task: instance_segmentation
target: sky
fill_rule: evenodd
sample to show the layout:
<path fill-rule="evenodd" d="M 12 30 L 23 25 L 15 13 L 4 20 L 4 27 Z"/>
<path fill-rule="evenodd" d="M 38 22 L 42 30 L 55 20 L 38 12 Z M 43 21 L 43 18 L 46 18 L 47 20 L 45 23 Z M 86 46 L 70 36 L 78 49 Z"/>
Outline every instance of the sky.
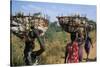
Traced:
<path fill-rule="evenodd" d="M 29 1 L 18 1 L 12 0 L 12 6 L 9 7 L 12 9 L 12 14 L 15 15 L 15 13 L 20 12 L 24 12 L 25 15 L 28 15 L 29 13 L 32 14 L 36 13 L 41 12 L 43 16 L 45 14 L 46 16 L 46 13 L 49 17 L 50 15 L 50 21 L 53 21 L 51 22 L 56 21 L 57 21 L 56 15 L 57 16 L 64 16 L 71 15 L 77 13 L 79 13 L 81 15 L 87 15 L 85 16 L 91 20 L 97 21 L 96 20 L 96 5 L 84 5 L 74 4 L 70 4 L 64 3 L 66 4 L 62 3 L 54 3 L 40 2 L 35 2 L 31 1 L 33 2 Z"/>

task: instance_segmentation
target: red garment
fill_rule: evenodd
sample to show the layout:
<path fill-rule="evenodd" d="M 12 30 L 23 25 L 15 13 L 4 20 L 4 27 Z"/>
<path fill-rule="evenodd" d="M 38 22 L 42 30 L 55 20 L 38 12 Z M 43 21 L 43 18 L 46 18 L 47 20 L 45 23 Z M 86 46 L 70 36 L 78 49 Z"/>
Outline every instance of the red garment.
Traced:
<path fill-rule="evenodd" d="M 78 63 L 79 61 L 78 51 L 79 47 L 78 49 L 78 43 L 77 42 L 73 42 L 72 46 L 70 42 L 67 46 L 68 55 L 67 59 L 67 63 Z"/>

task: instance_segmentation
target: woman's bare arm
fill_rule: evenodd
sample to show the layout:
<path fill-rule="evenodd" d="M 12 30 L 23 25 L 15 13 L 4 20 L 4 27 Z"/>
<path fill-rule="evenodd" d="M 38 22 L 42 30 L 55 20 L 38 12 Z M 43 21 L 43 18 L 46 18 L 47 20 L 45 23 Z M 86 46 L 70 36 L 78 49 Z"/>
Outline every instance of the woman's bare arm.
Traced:
<path fill-rule="evenodd" d="M 65 54 L 65 58 L 64 63 L 66 63 L 66 58 L 67 60 L 68 51 L 66 47 Z"/>

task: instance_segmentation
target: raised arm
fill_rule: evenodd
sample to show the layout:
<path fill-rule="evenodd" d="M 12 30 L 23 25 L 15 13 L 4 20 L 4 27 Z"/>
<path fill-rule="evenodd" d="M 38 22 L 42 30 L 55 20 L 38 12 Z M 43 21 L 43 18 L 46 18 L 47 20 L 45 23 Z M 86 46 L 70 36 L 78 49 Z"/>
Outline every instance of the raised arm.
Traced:
<path fill-rule="evenodd" d="M 39 42 L 40 46 L 40 47 L 44 49 L 44 42 L 40 35 L 39 34 L 38 30 L 36 29 L 34 29 L 34 31 Z"/>
<path fill-rule="evenodd" d="M 93 46 L 91 38 L 89 36 L 89 40 L 92 46 L 93 49 Z"/>
<path fill-rule="evenodd" d="M 37 29 L 35 29 L 33 30 L 36 35 L 37 38 L 40 45 L 40 49 L 37 53 L 37 55 L 39 55 L 43 52 L 45 51 L 44 41 L 42 40 Z"/>

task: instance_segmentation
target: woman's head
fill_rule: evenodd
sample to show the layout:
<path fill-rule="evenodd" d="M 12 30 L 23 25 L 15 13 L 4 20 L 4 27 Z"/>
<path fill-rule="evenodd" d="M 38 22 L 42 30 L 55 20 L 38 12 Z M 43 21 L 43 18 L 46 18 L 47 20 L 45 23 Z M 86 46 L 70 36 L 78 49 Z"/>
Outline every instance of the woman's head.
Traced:
<path fill-rule="evenodd" d="M 72 42 L 76 40 L 76 32 L 72 32 L 71 35 L 71 40 Z"/>

